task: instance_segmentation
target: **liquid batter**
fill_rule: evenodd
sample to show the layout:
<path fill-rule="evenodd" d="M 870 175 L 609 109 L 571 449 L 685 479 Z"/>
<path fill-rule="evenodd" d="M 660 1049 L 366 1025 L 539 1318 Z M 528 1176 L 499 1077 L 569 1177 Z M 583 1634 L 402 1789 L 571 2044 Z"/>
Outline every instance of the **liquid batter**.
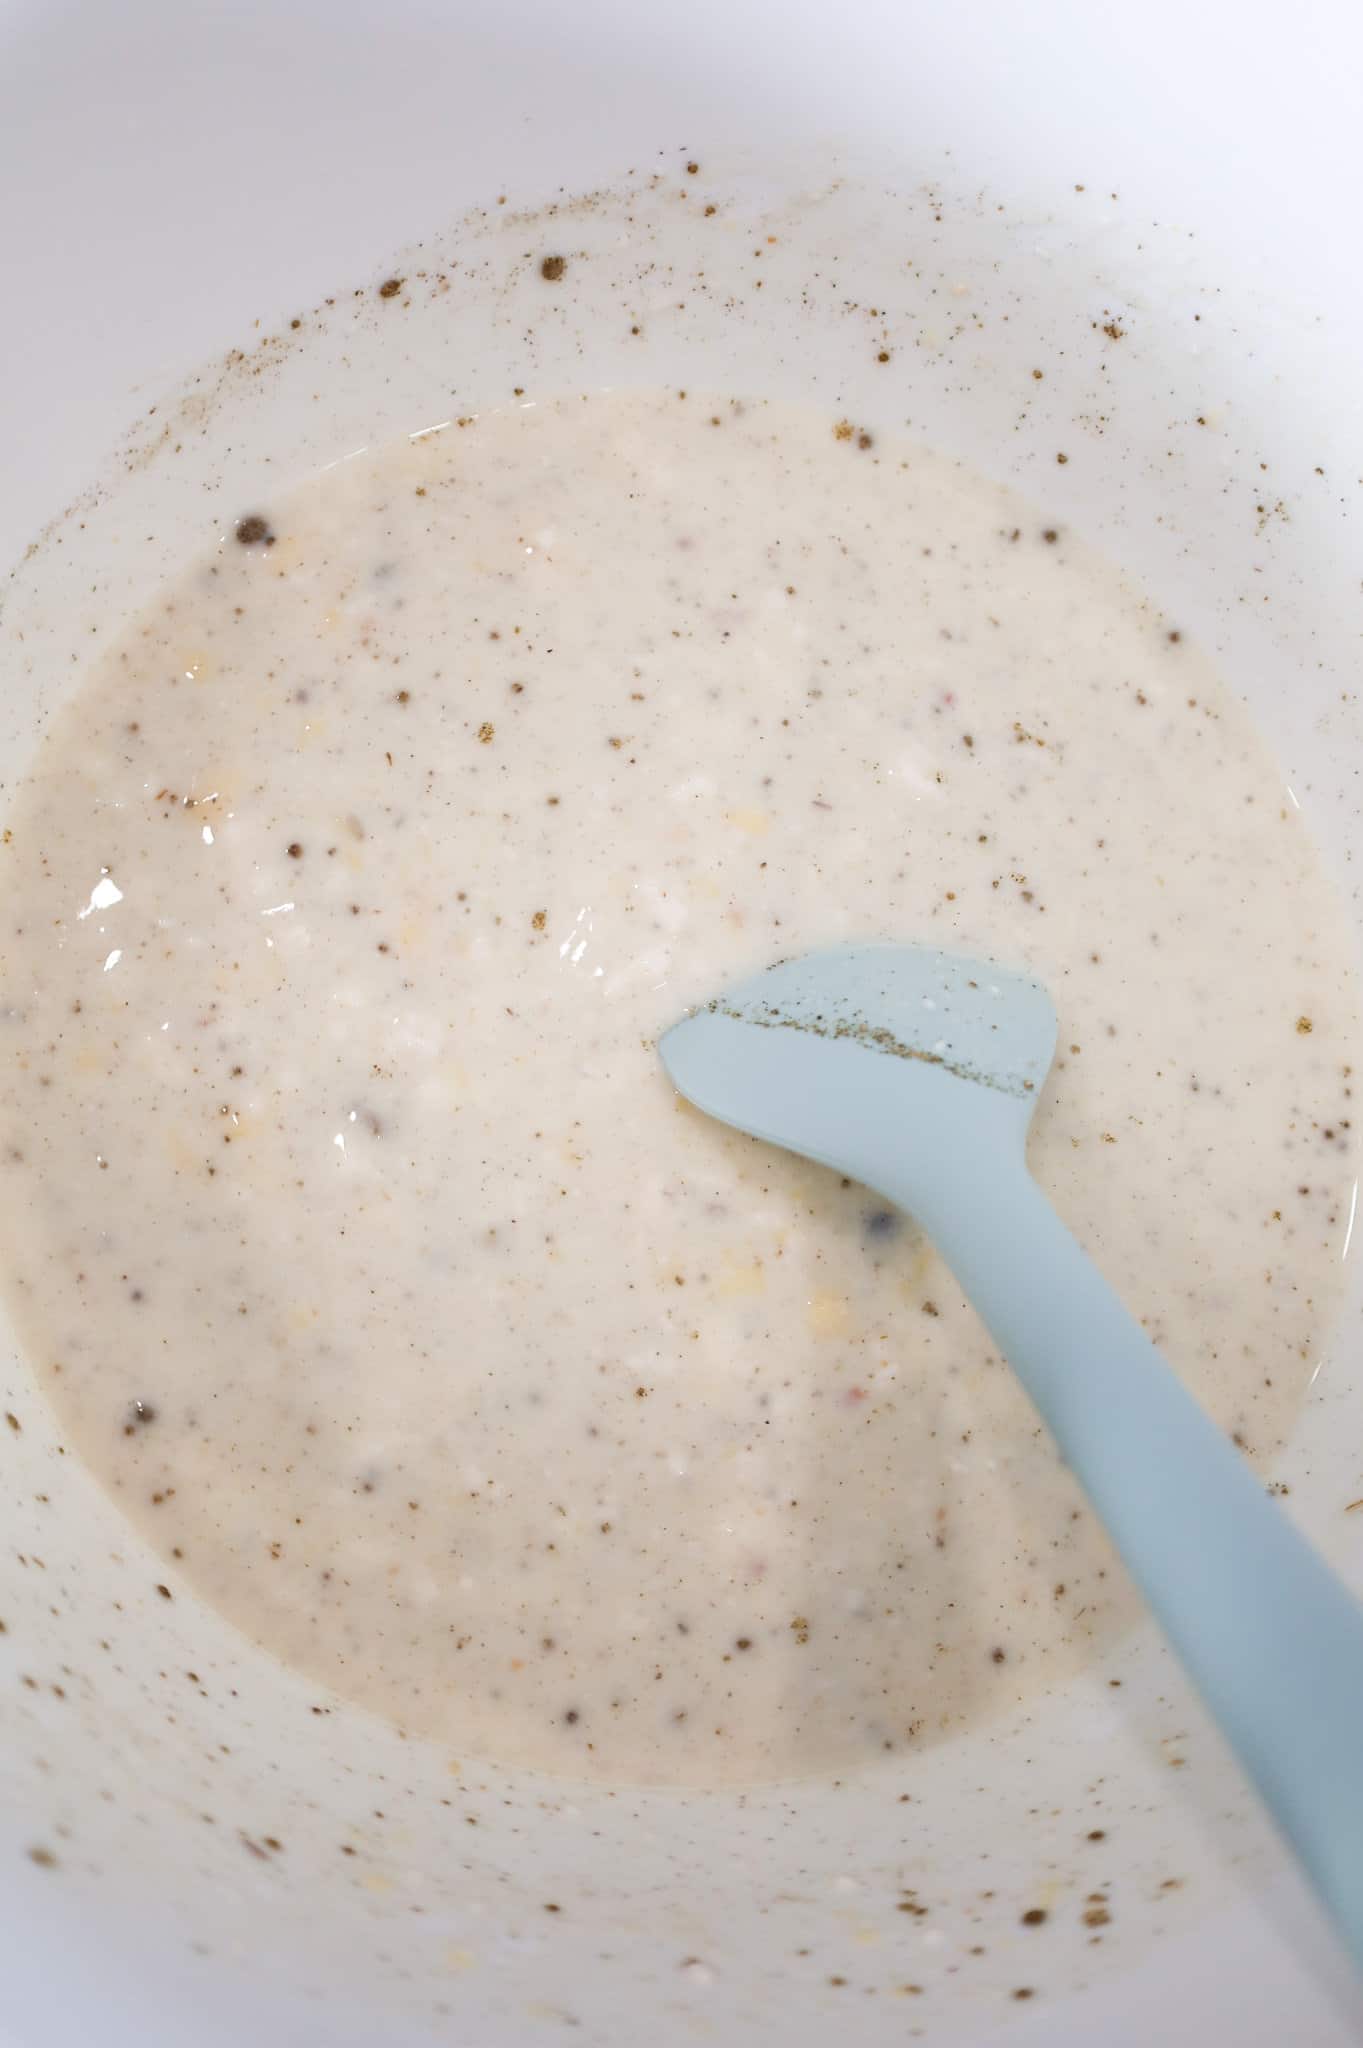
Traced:
<path fill-rule="evenodd" d="M 852 937 L 952 944 L 1035 970 L 1057 1000 L 1061 1050 L 1031 1140 L 1037 1177 L 1180 1372 L 1251 1456 L 1270 1455 L 1290 1424 L 1338 1297 L 1353 1154 L 1350 1066 L 1357 1022 L 1347 930 L 1268 756 L 1203 657 L 1064 530 L 956 464 L 812 413 L 669 393 L 594 396 L 486 414 L 334 468 L 278 504 L 248 508 L 127 633 L 52 727 L 0 850 L 0 1147 L 8 1294 L 66 1434 L 165 1558 L 168 1583 L 203 1595 L 285 1660 L 459 1755 L 478 1754 L 601 1779 L 706 1784 L 845 1770 L 931 1744 L 1061 1682 L 1128 1623 L 1136 1602 L 1080 1494 L 950 1276 L 912 1226 L 852 1184 L 717 1127 L 674 1098 L 655 1041 L 685 1006 L 784 954 Z"/>

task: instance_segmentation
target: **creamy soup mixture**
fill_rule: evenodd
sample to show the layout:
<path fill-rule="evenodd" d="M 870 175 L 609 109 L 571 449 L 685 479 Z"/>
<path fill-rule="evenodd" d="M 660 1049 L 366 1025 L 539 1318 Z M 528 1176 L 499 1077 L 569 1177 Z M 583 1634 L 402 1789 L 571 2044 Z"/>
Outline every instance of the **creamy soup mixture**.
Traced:
<path fill-rule="evenodd" d="M 1062 527 L 955 463 L 814 413 L 672 393 L 601 394 L 486 413 L 335 467 L 280 502 L 245 507 L 131 629 L 55 721 L 13 810 L 0 859 L 0 1159 L 8 1295 L 64 1433 L 162 1555 L 148 1582 L 205 1598 L 312 1679 L 451 1749 L 575 1776 L 702 1785 L 851 1769 L 924 1748 L 1059 1685 L 1128 1626 L 1136 1603 L 1089 1510 L 949 1273 L 910 1223 L 857 1186 L 715 1126 L 673 1096 L 655 1042 L 683 1008 L 783 954 L 850 936 L 954 943 L 1039 972 L 1058 1003 L 1061 1048 L 1033 1128 L 1035 1173 L 1180 1372 L 1251 1457 L 1267 1460 L 1290 1426 L 1337 1299 L 1354 1164 L 1350 1071 L 1357 1021 L 1347 931 L 1270 759 L 1205 658 Z"/>

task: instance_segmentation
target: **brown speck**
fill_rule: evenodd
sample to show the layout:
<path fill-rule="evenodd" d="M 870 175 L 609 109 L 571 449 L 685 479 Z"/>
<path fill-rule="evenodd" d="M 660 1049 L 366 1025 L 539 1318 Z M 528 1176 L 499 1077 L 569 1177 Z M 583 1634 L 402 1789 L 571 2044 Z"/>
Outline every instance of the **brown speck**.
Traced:
<path fill-rule="evenodd" d="M 1019 2001 L 1030 2000 L 1035 1994 L 1032 1987 L 1020 1987 L 1013 1990 L 1011 1995 L 1014 2000 Z"/>
<path fill-rule="evenodd" d="M 1098 1927 L 1110 1924 L 1111 1914 L 1105 1906 L 1099 1905 L 1093 1905 L 1086 1908 L 1082 1916 L 1084 1925 L 1090 1927 Z"/>
<path fill-rule="evenodd" d="M 1004 1663 L 1006 1660 L 1006 1652 L 1001 1646 L 995 1646 L 990 1652 L 991 1661 L 997 1665 Z"/>
<path fill-rule="evenodd" d="M 533 930 L 544 931 L 548 914 L 543 910 L 537 910 L 533 915 L 531 921 Z"/>
<path fill-rule="evenodd" d="M 1045 543 L 1053 545 L 1058 541 L 1058 531 L 1054 528 L 1043 530 L 1042 538 Z"/>
<path fill-rule="evenodd" d="M 866 450 L 873 446 L 873 436 L 868 432 L 862 429 L 857 436 L 857 445 L 859 449 Z"/>
<path fill-rule="evenodd" d="M 155 1589 L 158 1594 L 164 1599 L 168 1601 L 172 1599 L 172 1595 L 170 1589 L 163 1583 L 158 1583 Z"/>
<path fill-rule="evenodd" d="M 1058 452 L 1056 456 L 1056 462 L 1060 465 L 1064 465 L 1068 463 L 1069 457 L 1065 452 Z"/>
<path fill-rule="evenodd" d="M 565 273 L 568 259 L 560 255 L 550 255 L 543 259 L 540 266 L 540 275 L 545 281 L 554 282 L 561 280 Z"/>
<path fill-rule="evenodd" d="M 555 1902 L 545 1902 L 544 1909 L 547 1913 L 554 1914 L 558 1914 L 562 1911 L 559 1904 Z"/>
<path fill-rule="evenodd" d="M 244 517 L 238 521 L 235 530 L 235 536 L 238 542 L 245 546 L 262 544 L 273 545 L 275 538 L 267 520 L 260 514 L 252 514 Z"/>
<path fill-rule="evenodd" d="M 404 282 L 403 278 L 396 276 L 390 276 L 378 287 L 378 294 L 381 299 L 389 300 L 397 296 L 400 292 Z"/>
<path fill-rule="evenodd" d="M 751 1638 L 745 1636 L 736 1639 L 735 1644 L 735 1648 L 741 1652 L 749 1650 L 752 1646 Z"/>
<path fill-rule="evenodd" d="M 566 1724 L 570 1726 L 576 1725 L 580 1717 L 579 1710 L 570 1707 L 565 1713 L 563 1717 Z"/>
<path fill-rule="evenodd" d="M 922 1304 L 922 1311 L 925 1315 L 935 1318 L 939 1317 L 940 1311 L 934 1302 L 930 1300 L 925 1300 Z"/>
<path fill-rule="evenodd" d="M 1124 329 L 1115 321 L 1110 321 L 1103 324 L 1102 330 L 1111 340 L 1118 340 L 1124 337 Z"/>
<path fill-rule="evenodd" d="M 42 1868 L 58 1868 L 58 1860 L 54 1853 L 43 1845 L 33 1845 L 26 1851 L 30 1861 Z"/>
<path fill-rule="evenodd" d="M 850 421 L 843 419 L 836 424 L 833 430 L 835 439 L 842 441 L 849 441 L 854 437 L 855 429 Z"/>
<path fill-rule="evenodd" d="M 694 175 L 698 174 L 700 167 L 698 162 L 694 161 L 689 161 L 686 166 L 687 174 Z"/>
<path fill-rule="evenodd" d="M 10 1429 L 16 1433 L 21 1433 L 21 1425 L 19 1420 L 15 1414 L 11 1411 L 6 1411 L 5 1419 Z"/>
<path fill-rule="evenodd" d="M 495 734 L 494 724 L 485 720 L 479 727 L 477 737 L 479 742 L 484 745 L 492 744 Z"/>
<path fill-rule="evenodd" d="M 887 363 L 891 359 L 889 350 L 882 350 L 878 352 L 877 359 L 878 363 L 883 364 Z"/>
<path fill-rule="evenodd" d="M 1303 1015 L 1296 1020 L 1296 1030 L 1299 1034 L 1308 1035 L 1313 1031 L 1313 1021 L 1309 1016 Z"/>
<path fill-rule="evenodd" d="M 297 841 L 290 842 L 286 850 L 289 857 L 295 860 L 301 859 L 303 854 L 303 847 L 301 843 Z"/>
<path fill-rule="evenodd" d="M 1021 1924 L 1026 1927 L 1033 1928 L 1043 1924 L 1049 1919 L 1046 1909 L 1035 1907 L 1024 1912 L 1021 1916 Z"/>
<path fill-rule="evenodd" d="M 1106 1839 L 1106 1831 L 1103 1829 L 1095 1829 L 1088 1832 L 1087 1839 L 1091 1842 L 1099 1842 Z"/>

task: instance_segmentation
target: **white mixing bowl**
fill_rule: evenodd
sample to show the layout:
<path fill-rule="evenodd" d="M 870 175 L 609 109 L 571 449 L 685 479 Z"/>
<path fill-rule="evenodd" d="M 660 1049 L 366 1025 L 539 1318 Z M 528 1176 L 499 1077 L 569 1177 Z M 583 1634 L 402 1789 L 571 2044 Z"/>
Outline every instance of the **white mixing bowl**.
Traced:
<path fill-rule="evenodd" d="M 457 0 L 184 7 L 171 0 L 0 0 L 0 190 L 5 191 L 0 559 L 19 565 L 0 591 L 0 774 L 8 791 L 50 709 L 137 601 L 244 506 L 363 445 L 536 389 L 643 380 L 798 396 L 957 451 L 1100 541 L 1219 657 L 1255 710 L 1345 886 L 1357 838 L 1359 565 L 1351 527 L 1363 467 L 1354 246 L 1363 25 L 1327 5 L 1093 6 L 724 0 L 661 11 L 614 0 L 506 0 L 495 23 Z M 865 1780 L 699 1796 L 586 1790 L 449 1756 L 356 1713 L 250 1648 L 179 1588 L 62 1447 L 25 1361 L 1 1354 L 4 1553 L 0 1649 L 0 1899 L 7 1929 L 0 2037 L 18 2044 L 473 2044 L 823 2041 L 1114 2044 L 1357 2040 L 1363 2008 L 1331 1940 L 1151 1630 L 1081 1681 L 1005 1724 Z M 1362 1583 L 1363 1403 L 1354 1312 L 1338 1335 L 1281 1471 L 1294 1513 Z M 561 290 L 538 276 L 543 253 L 569 255 Z"/>

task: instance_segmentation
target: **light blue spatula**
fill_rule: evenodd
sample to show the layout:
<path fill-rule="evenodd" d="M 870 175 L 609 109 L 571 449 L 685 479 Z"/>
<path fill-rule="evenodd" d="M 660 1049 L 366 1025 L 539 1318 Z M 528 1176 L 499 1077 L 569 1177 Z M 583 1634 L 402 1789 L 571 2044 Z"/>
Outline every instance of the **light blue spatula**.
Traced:
<path fill-rule="evenodd" d="M 1363 1610 L 1265 1494 L 1247 1465 L 1189 1395 L 1049 1207 L 1025 1166 L 1025 1137 L 1055 1049 L 1056 1014 L 1040 984 L 985 963 L 916 947 L 845 947 L 786 962 L 718 998 L 665 1033 L 660 1052 L 675 1086 L 701 1109 L 746 1132 L 850 1175 L 912 1214 L 936 1244 L 1030 1393 L 1207 1703 L 1363 1965 Z"/>

